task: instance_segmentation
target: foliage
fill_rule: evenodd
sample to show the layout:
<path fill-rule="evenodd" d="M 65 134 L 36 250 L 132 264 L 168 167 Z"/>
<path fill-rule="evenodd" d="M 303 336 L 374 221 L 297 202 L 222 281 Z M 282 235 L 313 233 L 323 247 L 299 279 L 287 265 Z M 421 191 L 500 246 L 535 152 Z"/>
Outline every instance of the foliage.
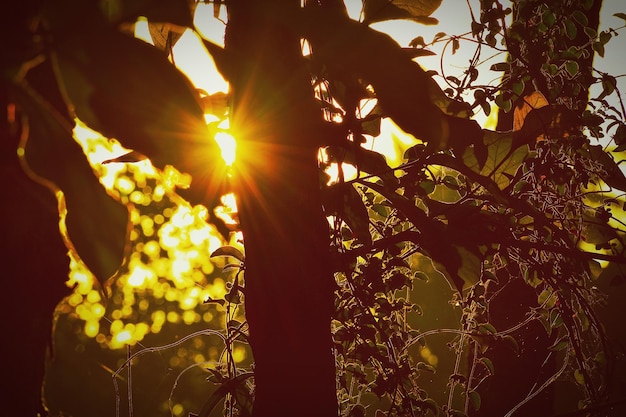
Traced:
<path fill-rule="evenodd" d="M 520 335 L 529 325 L 539 323 L 545 330 L 549 344 L 544 375 L 511 410 L 511 414 L 532 400 L 548 386 L 564 380 L 577 388 L 578 408 L 599 407 L 608 400 L 607 385 L 611 380 L 612 348 L 596 309 L 606 299 L 595 284 L 609 280 L 617 285 L 623 281 L 626 178 L 615 159 L 625 149 L 625 116 L 615 76 L 589 70 L 594 52 L 600 55 L 619 28 L 598 33 L 584 17 L 594 2 L 564 2 L 548 9 L 529 1 L 516 1 L 517 20 L 506 26 L 511 12 L 498 1 L 482 1 L 480 15 L 467 38 L 438 34 L 430 45 L 449 42 L 454 54 L 465 39 L 476 43 L 476 53 L 462 77 L 439 74 L 448 87 L 439 88 L 436 73 L 425 71 L 412 60 L 427 54 L 424 38 L 416 37 L 409 48 L 401 48 L 389 37 L 349 18 L 340 10 L 309 6 L 279 17 L 310 44 L 309 69 L 328 135 L 320 140 L 325 155 L 319 170 L 337 167 L 339 174 L 332 182 L 321 172 L 325 212 L 331 218 L 336 289 L 336 313 L 332 322 L 341 415 L 468 415 L 481 409 L 482 383 L 500 371 L 490 356 L 503 346 L 521 352 Z M 219 123 L 206 124 L 205 111 L 227 118 L 223 95 L 201 96 L 166 58 L 179 27 L 194 28 L 188 1 L 88 2 L 65 0 L 66 8 L 47 2 L 37 14 L 35 33 L 20 34 L 28 52 L 11 55 L 2 70 L 10 87 L 25 137 L 20 149 L 30 174 L 57 190 L 67 210 L 65 238 L 77 265 L 110 298 L 95 320 L 107 317 L 144 324 L 155 318 L 146 305 L 190 301 L 189 335 L 159 348 L 142 348 L 117 362 L 114 381 L 142 355 L 170 349 L 201 335 L 214 335 L 223 348 L 219 353 L 179 365 L 180 374 L 200 366 L 213 387 L 203 405 L 190 405 L 197 415 L 208 416 L 221 405 L 230 414 L 248 415 L 253 394 L 253 367 L 234 359 L 235 345 L 247 345 L 246 323 L 241 311 L 245 303 L 245 259 L 236 234 L 212 214 L 224 189 L 225 168 L 213 140 Z M 404 18 L 429 24 L 440 1 L 364 1 L 364 23 Z M 111 162 L 87 164 L 72 139 L 74 116 L 125 148 Z M 492 306 L 508 287 L 521 283 L 532 291 L 535 301 L 522 307 L 519 321 L 503 327 L 494 325 Z M 390 120 L 414 140 L 398 166 L 389 166 L 384 156 L 366 148 Z M 477 85 L 481 49 L 489 47 L 510 52 L 506 61 L 490 67 L 506 74 L 498 86 Z M 123 33 L 125 26 L 141 17 L 169 32 L 155 48 Z M 484 130 L 471 118 L 476 107 L 488 113 L 496 106 L 515 117 L 510 131 Z M 33 86 L 32 67 L 49 67 L 70 115 L 53 105 L 50 92 Z M 238 60 L 206 39 L 204 45 L 227 78 Z M 232 281 L 214 291 L 196 289 L 218 279 L 208 254 Z M 122 330 L 138 329 L 125 323 L 96 340 L 113 348 Z M 124 163 L 108 190 L 98 183 L 104 172 Z M 94 309 L 102 300 L 88 288 L 82 293 Z M 601 83 L 601 94 L 586 102 L 592 84 Z M 153 174 L 146 177 L 138 167 L 147 157 Z M 210 239 L 218 227 L 223 236 L 219 250 Z M 222 329 L 196 329 L 202 319 Z M 158 329 L 152 328 L 134 335 L 134 343 Z M 350 165 L 358 171 L 354 179 L 343 175 Z M 178 259 L 188 262 L 182 273 L 173 266 Z M 186 220 L 180 229 L 173 220 L 179 212 Z M 214 2 L 216 16 L 229 4 Z M 148 288 L 132 284 L 137 280 L 154 282 Z M 608 101 L 616 96 L 621 109 Z"/>

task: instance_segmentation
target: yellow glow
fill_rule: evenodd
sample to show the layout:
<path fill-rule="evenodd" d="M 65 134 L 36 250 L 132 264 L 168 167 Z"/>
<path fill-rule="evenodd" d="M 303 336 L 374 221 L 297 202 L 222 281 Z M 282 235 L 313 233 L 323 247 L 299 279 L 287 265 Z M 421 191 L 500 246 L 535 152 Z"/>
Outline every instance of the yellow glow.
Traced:
<path fill-rule="evenodd" d="M 123 330 L 114 336 L 113 341 L 117 344 L 124 344 L 129 342 L 132 340 L 132 336 L 131 332 L 127 330 Z"/>
<path fill-rule="evenodd" d="M 100 323 L 96 320 L 90 320 L 85 322 L 84 333 L 89 337 L 94 337 L 98 335 L 100 327 L 99 324 Z"/>
<path fill-rule="evenodd" d="M 127 279 L 127 283 L 133 287 L 144 287 L 152 281 L 156 280 L 155 274 L 153 270 L 142 265 L 135 265 Z"/>
<path fill-rule="evenodd" d="M 246 357 L 246 351 L 243 347 L 237 346 L 236 345 L 233 349 L 232 354 L 233 360 L 236 362 L 242 362 Z"/>
<path fill-rule="evenodd" d="M 221 154 L 223 159 L 227 166 L 231 166 L 235 162 L 236 156 L 236 142 L 234 137 L 228 133 L 224 132 L 219 132 L 215 135 L 215 139 L 219 146 L 221 150 Z"/>
<path fill-rule="evenodd" d="M 436 367 L 438 363 L 438 357 L 434 354 L 432 352 L 427 346 L 425 346 L 420 349 L 420 354 L 425 361 L 430 365 Z"/>

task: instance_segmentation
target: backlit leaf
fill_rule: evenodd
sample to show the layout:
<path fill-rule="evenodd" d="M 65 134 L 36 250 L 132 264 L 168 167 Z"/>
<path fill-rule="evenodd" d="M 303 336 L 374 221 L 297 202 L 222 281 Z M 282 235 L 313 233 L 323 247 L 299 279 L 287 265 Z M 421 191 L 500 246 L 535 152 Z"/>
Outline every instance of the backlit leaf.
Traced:
<path fill-rule="evenodd" d="M 463 161 L 467 167 L 484 176 L 490 177 L 502 190 L 509 185 L 511 176 L 515 174 L 523 161 L 529 152 L 528 146 L 525 145 L 514 148 L 514 143 L 512 133 L 503 132 L 485 131 L 484 144 L 487 149 L 487 158 L 482 166 L 477 158 L 475 149 L 469 147 L 463 155 Z"/>
<path fill-rule="evenodd" d="M 72 127 L 33 91 L 26 88 L 23 90 L 16 90 L 20 109 L 25 112 L 29 134 L 24 147 L 24 156 L 27 166 L 38 179 L 54 191 L 57 186 L 63 193 L 64 206 L 67 210 L 65 221 L 70 249 L 75 250 L 78 256 L 99 281 L 102 285 L 118 270 L 129 250 L 128 239 L 130 228 L 128 209 L 109 195 L 95 174 L 82 150 L 72 135 Z"/>

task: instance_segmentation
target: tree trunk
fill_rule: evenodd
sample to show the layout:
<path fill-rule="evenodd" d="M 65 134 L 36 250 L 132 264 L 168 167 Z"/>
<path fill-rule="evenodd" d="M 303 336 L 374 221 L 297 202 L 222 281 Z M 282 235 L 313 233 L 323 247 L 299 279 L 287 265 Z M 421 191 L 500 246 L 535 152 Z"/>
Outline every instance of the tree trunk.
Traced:
<path fill-rule="evenodd" d="M 233 113 L 232 126 L 238 139 L 238 152 L 234 182 L 240 220 L 245 242 L 245 305 L 255 366 L 255 386 L 253 417 L 291 416 L 335 417 L 338 413 L 330 321 L 333 308 L 334 278 L 330 267 L 329 228 L 321 205 L 317 157 L 316 137 L 322 122 L 321 112 L 315 103 L 309 75 L 302 55 L 299 37 L 288 28 L 287 15 L 299 7 L 299 1 L 267 1 L 239 0 L 228 4 L 229 18 L 225 42 L 231 66 L 228 75 L 233 94 Z"/>

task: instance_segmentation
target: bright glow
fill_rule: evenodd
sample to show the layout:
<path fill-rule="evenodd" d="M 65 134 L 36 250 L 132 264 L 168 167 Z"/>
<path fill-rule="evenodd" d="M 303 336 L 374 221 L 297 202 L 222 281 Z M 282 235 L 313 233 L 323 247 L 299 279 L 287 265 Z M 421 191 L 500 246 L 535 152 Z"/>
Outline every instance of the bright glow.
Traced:
<path fill-rule="evenodd" d="M 221 155 L 223 159 L 227 166 L 231 166 L 235 162 L 236 156 L 236 141 L 234 137 L 228 133 L 224 132 L 218 132 L 215 136 L 215 140 L 218 144 L 221 150 Z"/>
<path fill-rule="evenodd" d="M 220 46 L 224 47 L 225 18 L 226 20 L 225 12 L 225 8 L 221 8 L 222 14 L 218 20 L 214 16 L 214 4 L 207 2 L 198 2 L 194 14 L 194 25 L 202 37 Z"/>
<path fill-rule="evenodd" d="M 135 21 L 134 35 L 136 38 L 144 41 L 153 45 L 154 45 L 149 31 L 149 27 L 147 19 L 140 17 L 136 23 Z"/>

